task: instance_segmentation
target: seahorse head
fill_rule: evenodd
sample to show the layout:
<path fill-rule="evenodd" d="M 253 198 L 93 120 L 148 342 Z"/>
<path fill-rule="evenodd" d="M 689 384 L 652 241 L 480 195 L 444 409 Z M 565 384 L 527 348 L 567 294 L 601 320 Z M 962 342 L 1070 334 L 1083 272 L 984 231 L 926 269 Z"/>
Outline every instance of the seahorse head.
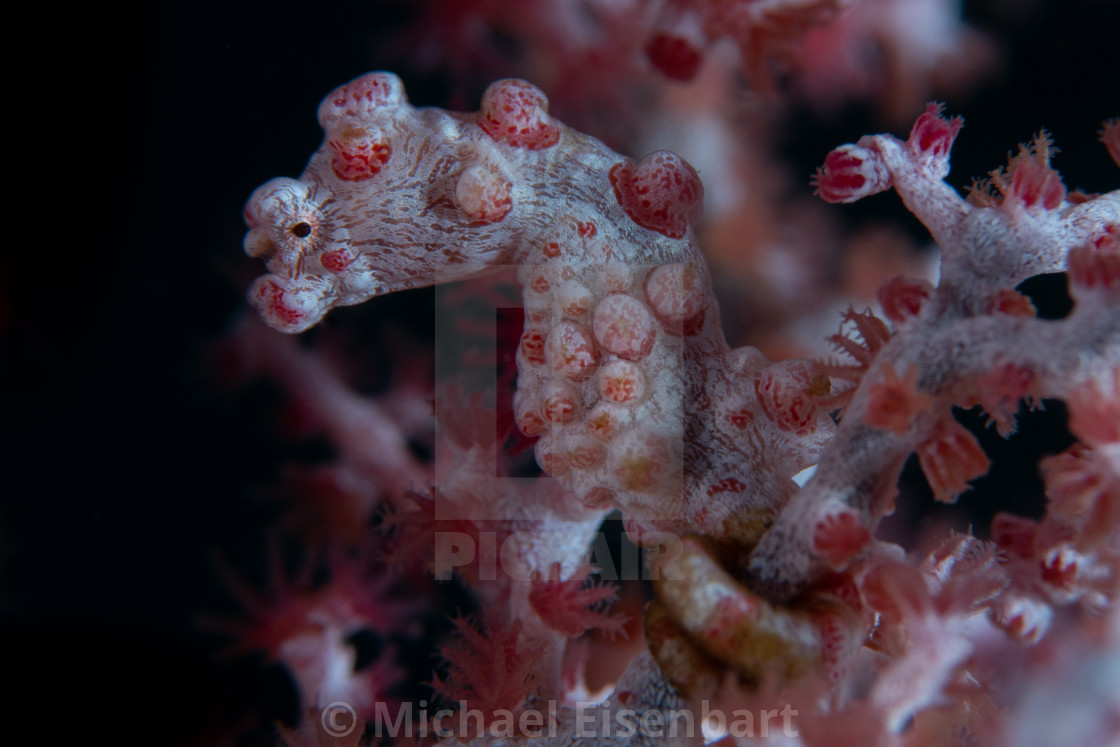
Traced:
<path fill-rule="evenodd" d="M 510 155 L 544 146 L 559 137 L 559 130 L 545 112 L 544 95 L 527 84 L 512 81 L 496 84 L 488 94 L 491 110 L 500 109 L 512 97 L 530 114 L 512 139 L 500 116 L 488 115 L 486 98 L 479 114 L 465 115 L 408 106 L 400 79 L 389 73 L 369 73 L 331 92 L 319 107 L 319 119 L 326 137 L 299 179 L 276 178 L 256 189 L 245 207 L 245 219 L 250 229 L 243 244 L 248 255 L 265 259 L 269 272 L 250 287 L 249 299 L 270 325 L 284 332 L 300 332 L 315 324 L 333 307 L 358 303 L 376 295 L 469 277 L 508 263 L 516 246 L 517 187 Z M 506 94 L 496 104 L 494 92 Z"/>

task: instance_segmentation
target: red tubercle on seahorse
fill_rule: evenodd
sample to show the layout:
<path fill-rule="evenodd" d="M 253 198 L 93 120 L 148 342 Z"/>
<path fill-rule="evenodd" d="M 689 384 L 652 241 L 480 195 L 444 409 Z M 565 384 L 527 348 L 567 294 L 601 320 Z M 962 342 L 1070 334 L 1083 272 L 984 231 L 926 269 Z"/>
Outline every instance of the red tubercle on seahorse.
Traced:
<path fill-rule="evenodd" d="M 555 145 L 559 139 L 560 129 L 547 113 L 547 99 L 539 89 L 523 81 L 505 80 L 491 85 L 483 96 L 479 118 L 479 126 L 494 140 L 509 146 L 531 150 L 541 150 Z"/>
<path fill-rule="evenodd" d="M 698 219 L 703 199 L 703 186 L 695 170 L 682 157 L 667 151 L 659 151 L 649 155 L 636 164 L 628 160 L 615 164 L 610 170 L 609 175 L 618 203 L 632 220 L 639 225 L 672 238 L 682 238 L 691 224 Z"/>
<path fill-rule="evenodd" d="M 329 145 L 334 155 L 331 163 L 332 169 L 338 178 L 348 181 L 361 181 L 376 176 L 391 157 L 391 146 L 388 140 L 376 133 L 359 127 L 350 127 L 339 132 L 336 137 L 329 141 Z"/>

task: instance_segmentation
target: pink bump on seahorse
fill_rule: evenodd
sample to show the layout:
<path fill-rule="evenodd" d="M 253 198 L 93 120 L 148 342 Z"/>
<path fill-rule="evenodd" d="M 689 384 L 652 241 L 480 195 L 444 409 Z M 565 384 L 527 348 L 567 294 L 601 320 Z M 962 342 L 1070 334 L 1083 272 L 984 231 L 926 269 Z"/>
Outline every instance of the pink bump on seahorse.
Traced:
<path fill-rule="evenodd" d="M 544 93 L 522 80 L 501 80 L 486 90 L 479 113 L 455 113 L 409 106 L 397 76 L 371 72 L 329 94 L 318 109 L 325 140 L 300 179 L 277 178 L 256 189 L 246 208 L 246 253 L 264 258 L 270 273 L 253 283 L 248 297 L 269 324 L 282 332 L 303 332 L 331 310 L 386 293 L 462 279 L 510 265 L 518 266 L 526 321 L 517 356 L 519 374 L 514 416 L 524 433 L 540 436 L 535 451 L 541 467 L 589 505 L 622 507 L 631 533 L 672 528 L 754 545 L 796 489 L 791 477 L 812 463 L 835 427 L 824 408 L 829 378 L 807 360 L 774 365 L 754 348 L 730 349 L 723 335 L 708 271 L 691 229 L 701 210 L 703 187 L 695 169 L 673 152 L 656 152 L 636 163 L 551 118 Z"/>

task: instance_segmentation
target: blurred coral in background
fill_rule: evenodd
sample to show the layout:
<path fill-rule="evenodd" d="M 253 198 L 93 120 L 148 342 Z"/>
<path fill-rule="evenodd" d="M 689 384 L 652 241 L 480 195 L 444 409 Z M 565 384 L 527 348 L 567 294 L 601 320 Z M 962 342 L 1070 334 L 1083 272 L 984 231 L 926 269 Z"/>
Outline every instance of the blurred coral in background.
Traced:
<path fill-rule="evenodd" d="M 140 8 L 86 58 L 98 73 L 68 78 L 69 97 L 97 121 L 80 183 L 70 168 L 35 168 L 54 195 L 66 179 L 63 232 L 0 263 L 0 361 L 9 477 L 0 514 L 0 603 L 8 652 L 28 710 L 103 722 L 124 740 L 199 745 L 540 742 L 831 745 L 1120 744 L 1120 150 L 1114 2 L 892 0 L 369 0 L 365 2 Z M 685 713 L 691 726 L 670 738 L 650 726 Z M 59 121 L 44 140 L 73 142 Z"/>

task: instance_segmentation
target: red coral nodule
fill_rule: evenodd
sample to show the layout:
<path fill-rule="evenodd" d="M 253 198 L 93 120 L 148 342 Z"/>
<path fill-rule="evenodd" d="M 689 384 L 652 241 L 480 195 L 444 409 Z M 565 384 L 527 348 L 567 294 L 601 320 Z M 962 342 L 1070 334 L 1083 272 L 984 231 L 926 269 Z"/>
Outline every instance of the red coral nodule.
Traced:
<path fill-rule="evenodd" d="M 815 431 L 819 405 L 830 390 L 829 377 L 808 360 L 789 360 L 766 367 L 755 382 L 755 390 L 764 413 L 781 430 L 804 435 Z"/>
<path fill-rule="evenodd" d="M 829 514 L 817 523 L 813 535 L 813 550 L 832 567 L 839 568 L 862 549 L 871 538 L 871 534 L 854 513 L 846 510 Z"/>
<path fill-rule="evenodd" d="M 919 315 L 923 305 L 931 296 L 934 288 L 927 281 L 897 276 L 885 282 L 878 290 L 876 295 L 885 316 L 893 322 L 897 324 Z"/>
<path fill-rule="evenodd" d="M 1120 226 L 1110 225 L 1105 233 L 1094 242 L 1075 247 L 1069 252 L 1068 263 L 1070 276 L 1075 286 L 1087 289 L 1099 289 L 1112 293 L 1120 292 Z"/>
<path fill-rule="evenodd" d="M 987 473 L 990 463 L 981 446 L 970 432 L 950 417 L 938 425 L 931 437 L 917 448 L 919 460 L 936 500 L 947 503 L 952 503 L 969 488 L 968 482 Z"/>
<path fill-rule="evenodd" d="M 892 182 L 890 174 L 870 151 L 855 145 L 846 145 L 835 149 L 827 155 L 823 167 L 819 169 L 812 179 L 812 185 L 815 189 L 815 193 L 827 202 L 834 203 L 849 203 L 890 188 Z"/>
<path fill-rule="evenodd" d="M 654 67 L 668 78 L 680 81 L 690 81 L 696 76 L 702 61 L 701 53 L 688 40 L 676 35 L 661 33 L 654 36 L 645 48 L 646 55 Z"/>
<path fill-rule="evenodd" d="M 912 363 L 901 379 L 892 364 L 885 362 L 880 366 L 883 377 L 882 381 L 874 383 L 869 387 L 869 401 L 865 416 L 868 425 L 889 430 L 900 435 L 905 435 L 917 414 L 929 409 L 932 403 L 932 399 L 929 394 L 917 390 L 917 369 Z"/>
<path fill-rule="evenodd" d="M 945 105 L 937 103 L 930 103 L 916 121 L 909 136 L 908 145 L 916 151 L 938 158 L 946 157 L 951 149 L 953 143 L 963 125 L 963 119 L 959 117 L 947 118 L 941 115 Z"/>

